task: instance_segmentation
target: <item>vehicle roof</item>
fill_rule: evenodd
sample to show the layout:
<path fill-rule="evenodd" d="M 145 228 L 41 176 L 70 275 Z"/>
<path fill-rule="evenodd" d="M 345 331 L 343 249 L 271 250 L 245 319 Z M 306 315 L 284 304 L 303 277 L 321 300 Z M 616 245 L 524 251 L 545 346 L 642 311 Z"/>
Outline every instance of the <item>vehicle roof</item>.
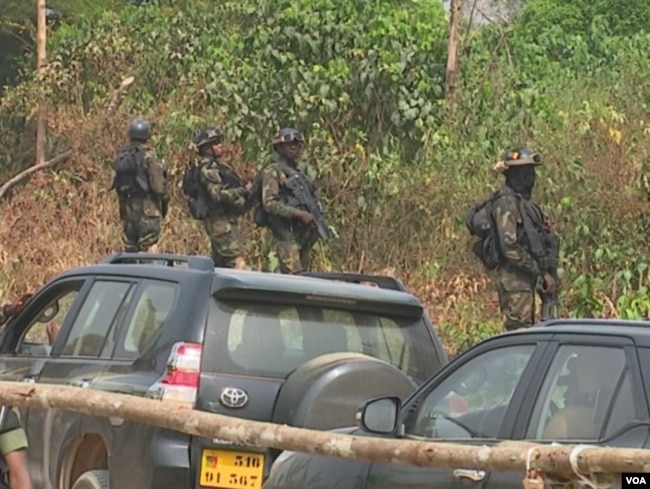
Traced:
<path fill-rule="evenodd" d="M 352 300 L 394 304 L 423 310 L 423 306 L 415 296 L 405 291 L 395 290 L 357 283 L 350 283 L 316 277 L 223 268 L 208 267 L 208 263 L 213 263 L 206 257 L 179 255 L 160 255 L 142 254 L 143 257 L 167 257 L 171 262 L 172 258 L 188 261 L 187 266 L 171 266 L 162 264 L 142 263 L 132 263 L 120 261 L 120 257 L 132 257 L 132 254 L 117 254 L 109 257 L 100 263 L 76 267 L 59 274 L 58 278 L 85 275 L 111 275 L 140 277 L 164 280 L 177 280 L 182 281 L 185 276 L 189 281 L 193 277 L 213 275 L 214 279 L 213 293 L 217 295 L 220 290 L 254 290 L 281 293 L 319 296 L 330 298 L 344 298 Z"/>
<path fill-rule="evenodd" d="M 640 320 L 609 318 L 608 319 L 592 318 L 560 318 L 539 323 L 528 328 L 505 333 L 503 334 L 554 334 L 556 333 L 571 334 L 613 335 L 634 337 L 641 340 L 645 343 L 650 344 L 650 320 Z"/>

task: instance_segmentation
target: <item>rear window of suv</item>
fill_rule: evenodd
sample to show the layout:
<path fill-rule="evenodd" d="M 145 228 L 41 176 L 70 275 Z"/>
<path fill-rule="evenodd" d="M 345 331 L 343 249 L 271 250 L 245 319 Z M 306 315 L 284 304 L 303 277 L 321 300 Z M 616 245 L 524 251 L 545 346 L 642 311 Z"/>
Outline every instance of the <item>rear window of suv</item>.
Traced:
<path fill-rule="evenodd" d="M 303 363 L 324 354 L 339 352 L 352 352 L 365 354 L 388 362 L 420 384 L 439 368 L 439 361 L 435 356 L 435 347 L 422 318 L 416 319 L 396 315 L 392 316 L 307 305 L 282 305 L 262 303 L 219 303 L 220 317 L 215 321 L 211 321 L 206 334 L 206 351 L 218 351 L 203 361 L 205 368 L 222 373 L 284 378 Z M 212 343 L 210 337 L 221 339 Z"/>

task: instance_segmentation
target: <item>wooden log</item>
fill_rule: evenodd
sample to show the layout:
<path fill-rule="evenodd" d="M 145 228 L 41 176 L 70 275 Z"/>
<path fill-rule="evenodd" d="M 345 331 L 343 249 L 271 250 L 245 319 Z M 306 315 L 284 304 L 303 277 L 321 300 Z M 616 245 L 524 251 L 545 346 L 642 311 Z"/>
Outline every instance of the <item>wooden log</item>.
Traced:
<path fill-rule="evenodd" d="M 193 410 L 187 406 L 134 396 L 68 386 L 29 384 L 17 382 L 0 382 L 0 404 L 32 408 L 59 409 L 103 417 L 113 417 L 152 425 L 202 437 L 224 439 L 240 444 L 258 447 L 268 447 L 326 456 L 427 467 L 458 468 L 525 472 L 529 448 L 536 447 L 530 459 L 530 467 L 550 475 L 571 479 L 575 477 L 569 458 L 574 446 L 556 446 L 509 442 L 505 442 L 493 447 L 422 441 L 385 439 L 347 435 L 324 431 L 310 430 L 263 422 L 258 422 Z M 650 450 L 614 448 L 588 448 L 581 451 L 577 458 L 578 469 L 583 473 L 595 472 L 614 476 L 624 472 L 650 472 Z"/>

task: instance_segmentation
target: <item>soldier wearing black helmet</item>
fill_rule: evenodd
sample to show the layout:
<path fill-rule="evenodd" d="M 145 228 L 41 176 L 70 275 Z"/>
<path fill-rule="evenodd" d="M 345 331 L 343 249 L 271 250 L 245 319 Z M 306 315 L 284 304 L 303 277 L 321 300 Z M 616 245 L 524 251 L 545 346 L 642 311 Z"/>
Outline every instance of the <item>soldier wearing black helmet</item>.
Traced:
<path fill-rule="evenodd" d="M 238 216 L 246 212 L 251 185 L 245 183 L 233 168 L 220 160 L 224 153 L 224 132 L 219 128 L 201 130 L 196 133 L 193 141 L 199 156 L 199 161 L 196 167 L 198 178 L 196 184 L 190 182 L 192 172 L 187 172 L 184 181 L 184 190 L 195 187 L 195 192 L 185 191 L 186 194 L 194 193 L 190 205 L 196 205 L 190 211 L 194 217 L 203 221 L 204 227 L 211 243 L 211 254 L 216 266 L 220 267 L 246 269 L 243 244 L 238 223 Z"/>
<path fill-rule="evenodd" d="M 149 122 L 141 117 L 130 121 L 127 131 L 128 145 L 118 151 L 113 167 L 115 172 L 113 187 L 118 196 L 119 210 L 123 228 L 123 245 L 125 251 L 142 251 L 157 252 L 161 231 L 162 221 L 167 214 L 169 201 L 166 170 L 165 166 L 159 162 L 153 149 L 149 144 L 151 137 L 151 128 Z"/>
<path fill-rule="evenodd" d="M 283 128 L 275 136 L 271 144 L 275 152 L 274 161 L 262 170 L 261 191 L 261 209 L 264 214 L 264 222 L 269 227 L 276 242 L 276 247 L 281 273 L 296 274 L 309 269 L 311 264 L 311 249 L 320 237 L 312 224 L 315 217 L 307 211 L 292 205 L 291 195 L 284 183 L 293 175 L 304 181 L 315 201 L 320 205 L 315 188 L 304 173 L 298 168 L 297 164 L 305 139 L 301 132 L 293 128 Z"/>
<path fill-rule="evenodd" d="M 550 309 L 558 304 L 550 298 L 556 297 L 559 238 L 550 228 L 547 216 L 543 213 L 540 207 L 531 201 L 532 192 L 536 179 L 536 167 L 542 164 L 541 155 L 525 147 L 506 149 L 493 170 L 505 176 L 505 186 L 497 192 L 491 205 L 491 215 L 493 219 L 497 246 L 501 256 L 500 262 L 496 269 L 496 286 L 499 297 L 500 308 L 505 317 L 504 328 L 510 330 L 527 327 L 535 322 L 535 298 L 538 287 L 542 297 L 550 299 L 542 303 L 542 320 L 557 313 Z"/>

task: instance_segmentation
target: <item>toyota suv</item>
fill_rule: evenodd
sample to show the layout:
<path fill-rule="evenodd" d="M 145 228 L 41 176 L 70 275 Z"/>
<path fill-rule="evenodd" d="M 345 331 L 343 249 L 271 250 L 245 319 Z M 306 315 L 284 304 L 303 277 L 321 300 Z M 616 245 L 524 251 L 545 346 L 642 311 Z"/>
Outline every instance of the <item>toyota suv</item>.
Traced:
<path fill-rule="evenodd" d="M 396 394 L 404 400 L 447 362 L 443 347 L 421 303 L 395 278 L 342 273 L 309 273 L 302 276 L 216 268 L 211 258 L 185 255 L 117 253 L 96 264 L 68 270 L 41 287 L 20 313 L 0 332 L 0 380 L 69 385 L 189 404 L 197 410 L 249 419 L 324 430 L 350 425 L 363 398 Z M 30 442 L 29 455 L 35 487 L 69 488 L 188 488 L 259 489 L 279 451 L 234 445 L 226 440 L 202 438 L 121 419 L 96 417 L 52 409 L 22 409 L 22 414 Z"/>

